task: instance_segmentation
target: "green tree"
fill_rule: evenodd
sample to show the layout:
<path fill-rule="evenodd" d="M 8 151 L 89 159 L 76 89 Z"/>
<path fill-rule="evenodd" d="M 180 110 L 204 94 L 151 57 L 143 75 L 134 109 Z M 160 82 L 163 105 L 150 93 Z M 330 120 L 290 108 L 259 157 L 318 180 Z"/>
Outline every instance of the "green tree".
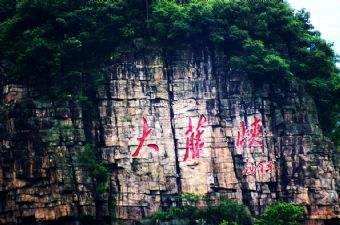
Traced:
<path fill-rule="evenodd" d="M 282 202 L 274 202 L 276 203 L 271 203 L 266 209 L 263 214 L 261 214 L 255 222 L 254 225 L 295 225 L 302 224 L 303 218 L 303 206 Z"/>
<path fill-rule="evenodd" d="M 156 221 L 169 222 L 170 224 L 175 221 L 181 220 L 185 220 L 185 224 L 197 224 L 197 221 L 201 221 L 203 225 L 204 224 L 223 224 L 223 220 L 225 224 L 235 225 L 239 224 L 246 225 L 251 225 L 251 217 L 245 206 L 241 205 L 234 201 L 228 199 L 222 198 L 217 205 L 208 204 L 208 206 L 200 207 L 187 204 L 180 208 L 176 207 L 172 207 L 167 211 L 160 211 L 156 212 L 149 217 L 145 220 L 141 221 L 143 225 L 144 224 L 156 224 Z M 190 193 L 183 193 L 184 198 L 194 199 L 196 202 L 197 196 L 193 197 L 194 195 Z"/>
<path fill-rule="evenodd" d="M 230 225 L 231 224 L 238 224 L 247 225 L 252 223 L 251 218 L 249 213 L 244 205 L 239 204 L 233 200 L 225 199 L 222 198 L 219 205 L 216 206 L 210 205 L 207 207 L 205 215 L 206 219 L 209 224 L 219 224 L 223 222 L 223 220 L 228 221 Z"/>

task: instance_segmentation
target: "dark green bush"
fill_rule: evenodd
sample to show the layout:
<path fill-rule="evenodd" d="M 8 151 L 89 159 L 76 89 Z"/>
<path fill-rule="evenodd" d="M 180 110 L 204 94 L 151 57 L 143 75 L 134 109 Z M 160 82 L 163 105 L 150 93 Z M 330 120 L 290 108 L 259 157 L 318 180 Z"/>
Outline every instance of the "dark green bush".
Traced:
<path fill-rule="evenodd" d="M 249 213 L 244 206 L 239 204 L 234 201 L 227 199 L 221 199 L 219 205 L 210 205 L 203 207 L 188 205 L 186 205 L 181 208 L 176 207 L 172 207 L 169 211 L 162 211 L 156 212 L 149 217 L 145 220 L 141 221 L 142 224 L 156 224 L 160 222 L 167 222 L 170 224 L 184 223 L 189 224 L 205 224 L 218 225 L 222 223 L 236 225 L 251 225 L 251 217 Z M 184 195 L 187 196 L 194 196 L 190 192 Z"/>
<path fill-rule="evenodd" d="M 251 218 L 248 211 L 247 211 L 245 206 L 241 205 L 234 201 L 226 199 L 223 199 L 218 206 L 208 206 L 206 210 L 206 214 L 205 214 L 207 221 L 211 224 L 219 224 L 224 220 L 225 220 L 229 222 L 235 222 L 239 224 L 246 225 L 251 224 Z"/>

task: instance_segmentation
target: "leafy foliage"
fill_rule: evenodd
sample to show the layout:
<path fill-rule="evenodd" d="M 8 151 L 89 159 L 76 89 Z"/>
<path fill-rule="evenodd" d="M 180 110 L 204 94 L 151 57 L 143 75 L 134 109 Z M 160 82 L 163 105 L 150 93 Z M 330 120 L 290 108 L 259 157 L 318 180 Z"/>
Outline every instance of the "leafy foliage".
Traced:
<path fill-rule="evenodd" d="M 174 200 L 180 201 L 186 205 L 192 206 L 197 205 L 197 203 L 201 200 L 202 196 L 200 195 L 198 195 L 193 193 L 187 192 L 183 192 L 185 193 L 182 193 L 174 197 L 176 199 Z"/>
<path fill-rule="evenodd" d="M 197 224 L 198 220 L 202 224 L 224 224 L 233 225 L 242 224 L 244 225 L 251 224 L 251 218 L 248 211 L 246 210 L 245 206 L 239 204 L 231 200 L 227 199 L 221 199 L 219 205 L 213 205 L 209 204 L 204 207 L 195 206 L 191 205 L 186 205 L 181 208 L 175 207 L 170 208 L 170 210 L 166 211 L 160 211 L 156 212 L 149 217 L 145 220 L 141 221 L 142 224 L 157 224 L 157 221 L 168 222 L 171 224 L 174 221 L 179 221 L 185 219 L 185 221 L 181 221 L 186 224 Z M 193 194 L 189 193 L 182 193 L 186 196 L 194 196 Z"/>
<path fill-rule="evenodd" d="M 104 193 L 107 187 L 107 184 L 109 177 L 108 171 L 104 163 L 97 160 L 95 153 L 94 153 L 92 145 L 88 144 L 86 144 L 83 149 L 83 150 L 80 155 L 80 160 L 83 164 L 89 171 L 90 173 L 90 177 L 94 179 L 96 185 L 96 189 L 97 193 Z"/>
<path fill-rule="evenodd" d="M 86 80 L 88 76 L 96 77 L 102 65 L 110 60 L 116 48 L 125 48 L 126 44 L 135 37 L 134 33 L 138 33 L 142 31 L 140 23 L 146 19 L 140 21 L 139 14 L 142 10 L 138 8 L 141 4 L 133 4 L 134 9 L 130 10 L 128 6 L 132 6 L 132 1 L 104 1 L 100 0 L 86 1 L 51 0 L 53 1 L 35 0 L 31 1 L 22 0 L 10 5 L 8 0 L 1 0 L 2 4 L 8 5 L 14 13 L 8 15 L 0 21 L 0 44 L 3 49 L 0 54 L 1 63 L 6 66 L 9 80 L 37 86 L 42 91 L 55 93 L 61 89 L 65 92 L 70 93 L 78 92 L 82 86 L 76 85 Z"/>
<path fill-rule="evenodd" d="M 206 212 L 207 221 L 211 221 L 210 224 L 218 224 L 222 222 L 224 220 L 228 221 L 231 224 L 235 223 L 244 225 L 247 224 L 251 224 L 251 219 L 249 214 L 245 207 L 245 206 L 239 204 L 231 200 L 226 199 L 222 199 L 222 200 L 218 206 L 209 205 Z"/>
<path fill-rule="evenodd" d="M 303 216 L 303 206 L 296 205 L 288 203 L 282 202 L 276 202 L 269 205 L 263 214 L 259 216 L 259 218 L 255 221 L 254 225 L 295 225 L 302 224 Z"/>
<path fill-rule="evenodd" d="M 225 220 L 224 220 L 218 225 L 240 225 L 236 222 L 229 222 Z"/>
<path fill-rule="evenodd" d="M 58 96 L 67 94 L 84 95 L 89 81 L 102 80 L 102 69 L 113 59 L 127 52 L 134 51 L 142 51 L 148 48 L 157 48 L 168 49 L 191 45 L 195 47 L 205 46 L 222 51 L 228 58 L 227 65 L 245 70 L 252 79 L 261 81 L 276 80 L 283 77 L 294 77 L 299 79 L 314 98 L 319 112 L 320 124 L 325 134 L 339 145 L 339 134 L 340 108 L 339 104 L 340 86 L 339 70 L 334 66 L 337 60 L 331 45 L 321 38 L 319 32 L 314 29 L 309 20 L 309 13 L 303 10 L 296 12 L 283 0 L 264 1 L 214 0 L 209 1 L 201 0 L 180 1 L 170 0 L 93 0 L 89 1 L 73 0 L 22 0 L 18 1 L 0 0 L 0 47 L 0 65 L 5 69 L 7 82 L 17 82 L 35 86 L 43 92 Z"/>

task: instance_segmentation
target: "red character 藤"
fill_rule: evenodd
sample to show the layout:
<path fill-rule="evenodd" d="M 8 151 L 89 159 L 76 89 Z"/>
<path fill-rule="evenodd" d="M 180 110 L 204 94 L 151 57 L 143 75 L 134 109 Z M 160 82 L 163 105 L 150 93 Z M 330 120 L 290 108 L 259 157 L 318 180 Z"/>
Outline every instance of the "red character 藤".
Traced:
<path fill-rule="evenodd" d="M 255 175 L 257 170 L 259 170 L 259 173 L 263 174 L 268 173 L 272 173 L 273 171 L 274 164 L 272 160 L 270 161 L 266 161 L 264 160 L 260 161 L 256 166 L 255 163 L 250 163 L 248 158 L 246 158 L 244 162 L 245 162 L 245 164 L 244 168 L 242 172 L 243 175 Z"/>
<path fill-rule="evenodd" d="M 259 145 L 263 144 L 262 143 L 261 136 L 262 132 L 261 129 L 262 127 L 260 123 L 260 119 L 254 116 L 254 122 L 249 126 L 252 128 L 248 129 L 250 130 L 246 129 L 245 122 L 243 121 L 241 121 L 241 131 L 242 132 L 238 131 L 236 142 L 236 147 L 239 147 L 244 145 L 245 143 L 249 147 L 253 146 L 254 144 L 255 143 Z"/>
<path fill-rule="evenodd" d="M 183 161 L 186 161 L 189 155 L 189 150 L 192 154 L 192 158 L 198 158 L 201 151 L 204 146 L 204 142 L 201 141 L 201 137 L 205 131 L 200 129 L 203 124 L 207 122 L 206 116 L 202 115 L 199 118 L 198 124 L 197 125 L 195 131 L 193 129 L 191 117 L 189 117 L 189 121 L 188 128 L 185 134 L 186 134 L 187 137 L 186 142 L 186 150 Z"/>
<path fill-rule="evenodd" d="M 147 138 L 150 133 L 151 133 L 152 129 L 148 129 L 147 121 L 143 116 L 143 127 L 142 136 L 136 139 L 139 141 L 139 144 L 137 148 L 133 154 L 132 155 L 133 157 L 137 157 L 138 156 L 140 151 L 142 148 L 146 138 Z M 148 144 L 147 146 L 155 150 L 155 151 L 159 151 L 159 147 L 155 144 Z"/>

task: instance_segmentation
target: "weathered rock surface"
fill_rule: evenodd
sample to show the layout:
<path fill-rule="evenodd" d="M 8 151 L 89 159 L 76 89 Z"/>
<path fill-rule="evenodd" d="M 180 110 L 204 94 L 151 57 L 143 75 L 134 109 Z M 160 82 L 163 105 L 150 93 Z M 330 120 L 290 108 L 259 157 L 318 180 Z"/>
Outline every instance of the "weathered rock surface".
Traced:
<path fill-rule="evenodd" d="M 34 91 L 17 85 L 3 85 L 3 114 L 7 114 L 0 123 L 3 128 L 0 152 L 0 224 L 32 224 L 36 222 L 61 221 L 65 224 L 85 224 L 97 217 L 111 215 L 119 219 L 130 220 L 139 219 L 157 210 L 168 207 L 173 203 L 171 196 L 179 192 L 208 193 L 212 196 L 225 195 L 247 205 L 254 216 L 260 214 L 270 202 L 281 200 L 303 204 L 310 224 L 322 224 L 324 220 L 338 217 L 340 213 L 339 202 L 339 171 L 333 161 L 333 144 L 323 138 L 318 126 L 316 111 L 312 100 L 294 81 L 264 82 L 256 86 L 243 72 L 227 69 L 223 55 L 207 51 L 179 51 L 165 55 L 153 54 L 146 56 L 130 55 L 122 58 L 107 69 L 108 82 L 97 90 L 98 116 L 89 127 L 84 118 L 84 113 L 90 113 L 77 101 L 66 101 L 55 103 L 43 103 Z M 106 193 L 101 195 L 99 204 L 95 205 L 94 187 L 88 173 L 79 162 L 78 155 L 86 141 L 86 131 L 95 138 L 96 151 L 108 165 L 110 172 L 110 183 Z M 133 157 L 143 135 L 143 117 L 152 131 L 147 135 L 138 155 Z M 246 160 L 258 166 L 254 175 L 243 175 L 247 165 Z M 193 133 L 193 146 L 188 144 Z M 271 163 L 271 169 L 261 162 Z M 258 126 L 254 127 L 255 119 L 259 119 Z"/>

